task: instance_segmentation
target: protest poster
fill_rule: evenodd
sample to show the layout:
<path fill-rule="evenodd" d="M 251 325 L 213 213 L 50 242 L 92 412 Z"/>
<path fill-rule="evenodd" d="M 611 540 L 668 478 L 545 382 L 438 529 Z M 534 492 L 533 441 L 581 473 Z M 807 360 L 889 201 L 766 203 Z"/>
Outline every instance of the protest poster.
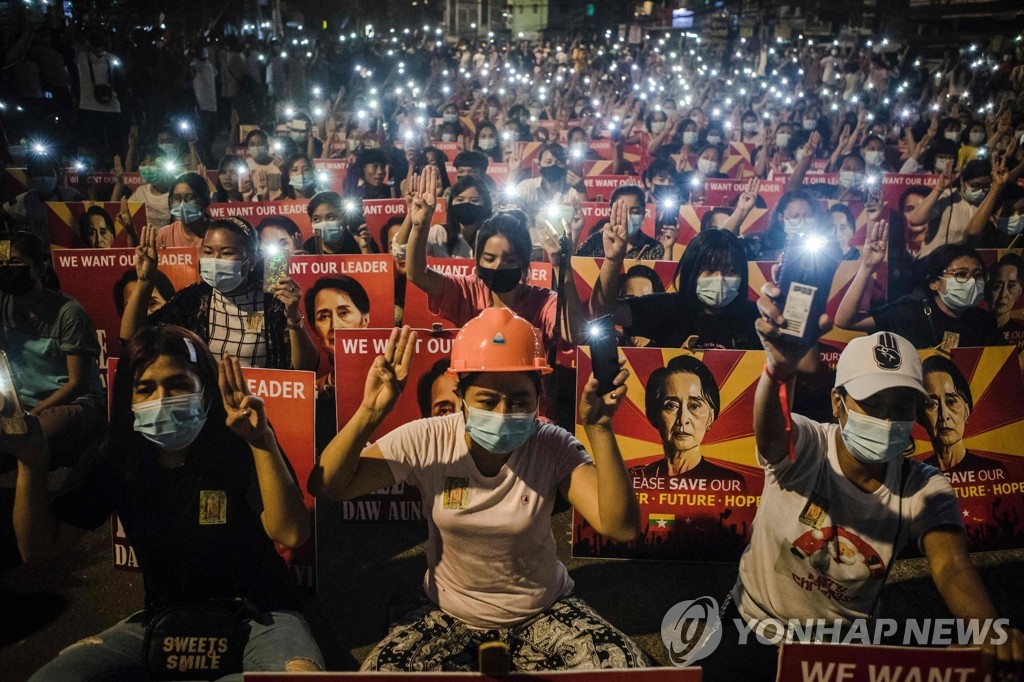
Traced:
<path fill-rule="evenodd" d="M 0 173 L 0 181 L 5 188 L 8 194 L 13 197 L 23 193 L 29 189 L 29 185 L 27 168 L 23 167 L 15 167 L 11 166 L 3 169 Z"/>
<path fill-rule="evenodd" d="M 404 424 L 424 417 L 439 416 L 461 410 L 461 399 L 455 394 L 456 378 L 445 373 L 449 365 L 452 342 L 458 330 L 431 331 L 420 328 L 417 332 L 417 345 L 410 370 L 408 383 L 391 412 L 371 435 L 371 442 Z M 345 356 L 345 364 L 337 363 L 336 385 L 352 386 L 352 390 L 339 391 L 336 398 L 338 426 L 344 425 L 355 413 L 362 401 L 362 389 L 367 373 L 377 356 L 383 354 L 392 329 L 337 329 L 335 335 L 338 354 Z M 422 519 L 422 506 L 418 490 L 411 485 L 397 484 L 354 500 L 341 501 L 342 519 L 346 521 L 389 522 L 418 521 Z"/>
<path fill-rule="evenodd" d="M 75 189 L 85 195 L 91 187 L 111 190 L 117 181 L 117 174 L 110 172 L 80 172 L 75 169 L 64 169 L 63 179 L 65 186 Z M 124 172 L 122 177 L 126 195 L 130 194 L 141 185 L 145 184 L 138 172 Z M 108 190 L 105 195 L 109 196 L 110 192 Z"/>
<path fill-rule="evenodd" d="M 747 181 L 743 180 L 723 179 L 706 179 L 703 184 L 703 195 L 698 203 L 715 206 L 735 206 L 737 199 L 747 185 Z M 785 190 L 785 184 L 777 181 L 762 181 L 759 188 L 755 208 L 768 210 L 777 205 Z"/>
<path fill-rule="evenodd" d="M 63 291 L 79 302 L 89 315 L 96 331 L 100 354 L 98 359 L 101 377 L 105 376 L 107 358 L 119 356 L 121 351 L 120 336 L 121 317 L 126 303 L 137 284 L 134 248 L 113 249 L 62 249 L 53 251 L 53 266 Z M 148 307 L 150 313 L 160 308 L 179 291 L 199 280 L 197 250 L 188 246 L 160 249 L 158 256 L 159 271 Z"/>
<path fill-rule="evenodd" d="M 499 676 L 502 681 L 535 682 L 554 679 L 569 682 L 591 682 L 596 679 L 600 682 L 701 682 L 702 674 L 700 667 L 686 668 L 608 669 L 598 671 L 590 670 L 563 670 L 544 674 L 534 673 L 513 673 Z M 411 679 L 417 682 L 448 682 L 454 678 L 473 679 L 484 681 L 496 678 L 474 673 L 431 672 L 395 673 L 373 671 L 369 672 L 325 672 L 316 674 L 317 682 L 407 682 Z M 301 673 L 257 673 L 252 677 L 247 673 L 244 677 L 247 682 L 294 682 Z"/>
<path fill-rule="evenodd" d="M 741 179 L 753 175 L 754 171 L 752 154 L 757 145 L 739 142 L 730 142 L 723 157 L 719 172 L 727 175 L 732 178 Z"/>
<path fill-rule="evenodd" d="M 593 174 L 587 174 L 584 178 L 584 185 L 588 199 L 592 201 L 607 204 L 613 192 L 619 187 L 632 185 L 641 186 L 638 178 L 627 175 Z"/>
<path fill-rule="evenodd" d="M 250 393 L 264 400 L 269 421 L 274 430 L 281 450 L 292 469 L 310 515 L 311 527 L 310 537 L 302 546 L 292 549 L 276 544 L 276 549 L 293 571 L 298 586 L 316 591 L 316 532 L 315 499 L 307 490 L 306 482 L 315 462 L 315 451 L 312 437 L 314 421 L 315 399 L 314 374 L 306 371 L 242 368 Z M 136 572 L 140 570 L 136 556 L 123 525 L 115 513 L 111 519 L 112 556 L 115 570 Z M 112 397 L 112 387 L 117 365 L 117 358 L 111 358 L 108 369 L 108 397 Z"/>
<path fill-rule="evenodd" d="M 892 646 L 876 646 L 856 644 L 783 643 L 780 649 L 777 682 L 879 682 L 883 681 L 900 682 L 943 680 L 955 680 L 959 682 L 985 682 L 988 678 L 983 669 L 979 648 L 951 648 Z"/>
<path fill-rule="evenodd" d="M 323 189 L 328 189 L 336 192 L 340 194 L 344 194 L 344 183 L 348 170 L 349 164 L 347 159 L 325 159 L 319 158 L 314 160 L 314 167 L 316 171 L 318 184 Z"/>
<path fill-rule="evenodd" d="M 900 200 L 909 189 L 924 193 L 923 196 L 930 194 L 939 176 L 934 173 L 885 173 L 882 177 L 882 199 L 888 207 L 895 211 L 900 210 Z"/>
<path fill-rule="evenodd" d="M 621 348 L 629 374 L 627 395 L 614 417 L 613 427 L 641 509 L 641 535 L 629 544 L 603 538 L 574 510 L 571 556 L 579 558 L 619 558 L 708 562 L 736 562 L 749 540 L 764 480 L 763 472 L 756 462 L 751 414 L 755 391 L 764 363 L 764 352 L 711 350 L 694 354 L 680 349 Z M 577 402 L 592 370 L 588 346 L 577 349 Z M 576 435 L 589 450 L 590 445 L 579 417 L 578 401 Z"/>
<path fill-rule="evenodd" d="M 291 258 L 289 271 L 292 278 L 302 290 L 303 296 L 300 306 L 310 334 L 320 353 L 320 361 L 317 373 L 317 388 L 320 393 L 333 393 L 335 345 L 335 329 L 350 328 L 391 328 L 394 324 L 395 311 L 393 259 L 389 254 L 369 255 L 296 255 Z"/>
<path fill-rule="evenodd" d="M 978 249 L 986 267 L 988 278 L 985 289 L 985 306 L 995 317 L 1006 342 L 1017 347 L 1019 354 L 1024 348 L 1024 299 L 1021 295 L 1024 278 L 1024 262 L 1020 261 L 1024 253 L 1024 249 Z"/>
<path fill-rule="evenodd" d="M 939 468 L 952 485 L 962 512 L 962 519 L 972 552 L 1024 548 L 1024 453 L 1019 445 L 1024 441 L 1024 419 L 1019 400 L 1008 400 L 1007 396 L 1024 396 L 1024 385 L 1015 348 L 1011 346 L 954 348 L 950 358 L 934 350 L 921 351 L 925 388 L 931 401 L 921 410 L 914 431 L 914 458 Z"/>
<path fill-rule="evenodd" d="M 448 320 L 434 313 L 429 307 L 427 293 L 409 281 L 406 286 L 403 323 L 412 327 L 429 329 L 438 322 L 445 328 L 460 326 L 459 321 Z M 468 259 L 445 259 L 428 257 L 427 266 L 445 275 L 472 276 L 475 270 L 475 261 Z M 550 263 L 532 262 L 527 283 L 536 286 L 552 288 L 552 269 Z"/>
<path fill-rule="evenodd" d="M 295 222 L 302 234 L 303 240 L 307 240 L 313 236 L 310 220 L 307 210 L 309 200 L 278 200 L 280 201 L 211 203 L 208 210 L 208 214 L 212 220 L 217 220 L 232 216 L 243 218 L 258 229 L 261 222 L 267 218 L 274 217 L 285 217 Z"/>
<path fill-rule="evenodd" d="M 121 209 L 121 202 L 87 202 L 45 202 L 45 209 L 51 247 L 56 248 L 79 248 L 90 247 L 95 243 L 97 248 L 129 247 L 129 235 L 118 219 Z M 140 234 L 141 228 L 147 224 L 145 203 L 139 202 L 127 202 L 127 209 L 136 235 Z"/>
<path fill-rule="evenodd" d="M 380 247 L 382 251 L 390 251 L 390 243 L 385 243 L 386 239 L 384 227 L 396 225 L 400 226 L 408 211 L 408 205 L 405 199 L 380 199 L 362 201 L 363 219 L 374 240 Z M 447 219 L 447 201 L 439 197 L 436 201 L 435 209 L 431 219 L 431 225 L 444 225 Z"/>

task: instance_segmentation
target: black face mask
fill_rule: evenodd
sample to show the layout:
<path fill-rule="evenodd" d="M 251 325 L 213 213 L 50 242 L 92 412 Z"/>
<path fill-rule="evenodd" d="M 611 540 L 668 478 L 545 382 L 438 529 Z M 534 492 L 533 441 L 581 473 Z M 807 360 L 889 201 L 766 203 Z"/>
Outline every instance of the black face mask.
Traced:
<path fill-rule="evenodd" d="M 478 267 L 477 268 L 477 275 L 487 288 L 498 294 L 510 293 L 519 283 L 522 277 L 521 270 L 510 268 L 497 269 Z"/>
<path fill-rule="evenodd" d="M 544 166 L 540 168 L 540 171 L 542 178 L 551 184 L 559 184 L 565 179 L 567 171 L 565 168 L 557 165 L 552 165 L 550 166 Z"/>
<path fill-rule="evenodd" d="M 455 220 L 462 225 L 473 225 L 481 222 L 487 217 L 487 211 L 484 206 L 467 202 L 466 203 L 452 204 L 449 208 L 449 210 Z"/>
<path fill-rule="evenodd" d="M 28 293 L 35 287 L 35 281 L 31 275 L 31 268 L 26 265 L 7 265 L 5 266 L 0 266 L 0 292 L 14 296 L 20 296 Z"/>

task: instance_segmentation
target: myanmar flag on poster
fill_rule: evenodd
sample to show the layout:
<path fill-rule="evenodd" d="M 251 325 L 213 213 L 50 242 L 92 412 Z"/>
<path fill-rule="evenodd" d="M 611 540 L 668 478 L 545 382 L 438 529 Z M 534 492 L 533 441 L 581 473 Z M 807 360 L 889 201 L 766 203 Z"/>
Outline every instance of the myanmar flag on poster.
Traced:
<path fill-rule="evenodd" d="M 675 516 L 672 514 L 651 513 L 649 516 L 649 524 L 652 530 L 669 530 L 674 526 Z"/>

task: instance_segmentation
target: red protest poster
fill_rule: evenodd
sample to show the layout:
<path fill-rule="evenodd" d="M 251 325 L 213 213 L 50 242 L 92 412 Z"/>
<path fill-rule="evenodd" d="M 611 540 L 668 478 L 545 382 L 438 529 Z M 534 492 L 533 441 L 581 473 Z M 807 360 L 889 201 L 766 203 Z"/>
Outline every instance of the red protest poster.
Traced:
<path fill-rule="evenodd" d="M 383 230 L 385 225 L 389 225 L 389 232 L 392 225 L 401 225 L 408 211 L 408 207 L 405 199 L 382 199 L 378 200 L 366 200 L 362 202 L 363 215 L 364 221 L 371 235 L 383 251 L 388 251 L 390 247 L 384 243 L 386 235 Z M 432 225 L 444 225 L 447 218 L 446 201 L 442 198 L 437 198 L 436 207 L 431 220 Z"/>
<path fill-rule="evenodd" d="M 117 219 L 120 209 L 120 202 L 46 202 L 45 207 L 50 243 L 55 248 L 115 248 L 128 246 L 128 235 Z M 127 207 L 137 236 L 147 221 L 145 204 L 140 202 L 128 202 Z M 94 215 L 98 209 L 106 215 Z"/>
<path fill-rule="evenodd" d="M 1019 400 L 1008 400 L 1007 396 L 1024 396 L 1024 388 L 1015 347 L 1009 346 L 985 348 L 958 348 L 953 350 L 951 359 L 933 350 L 922 351 L 925 388 L 931 400 L 920 413 L 914 432 L 915 458 L 940 469 L 953 486 L 962 512 L 962 519 L 972 552 L 1024 548 L 1024 453 L 1019 445 L 1024 441 L 1024 411 Z"/>
<path fill-rule="evenodd" d="M 734 206 L 740 194 L 746 186 L 747 181 L 727 179 L 709 179 L 704 182 L 703 204 L 715 206 Z M 785 184 L 782 182 L 774 181 L 762 181 L 758 193 L 756 208 L 770 209 L 776 206 L 784 192 Z"/>
<path fill-rule="evenodd" d="M 685 351 L 649 348 L 624 348 L 619 350 L 630 372 L 627 395 L 614 418 L 613 426 L 641 508 L 643 533 L 631 543 L 619 543 L 602 537 L 575 511 L 573 521 L 572 556 L 577 557 L 728 562 L 737 561 L 749 539 L 765 476 L 755 458 L 751 413 L 755 390 L 764 362 L 764 352 L 710 351 L 693 354 Z M 591 373 L 590 349 L 582 345 L 577 352 L 577 402 Z M 586 434 L 577 416 L 576 436 L 590 449 Z"/>
<path fill-rule="evenodd" d="M 116 183 L 116 175 L 111 172 L 94 172 L 81 174 L 73 169 L 66 169 L 63 176 L 64 184 L 69 187 L 78 190 L 81 194 L 86 194 L 90 186 L 107 187 L 112 188 Z M 138 172 L 124 172 L 123 179 L 126 192 L 128 195 L 143 184 L 141 176 Z"/>
<path fill-rule="evenodd" d="M 727 175 L 732 178 L 743 178 L 754 174 L 752 154 L 757 145 L 739 142 L 731 142 L 727 148 L 719 171 Z"/>
<path fill-rule="evenodd" d="M 431 328 L 433 324 L 440 323 L 445 327 L 455 327 L 455 321 L 448 320 L 432 313 L 429 308 L 427 293 L 409 281 L 406 286 L 406 294 L 404 310 L 403 323 L 416 328 Z M 466 276 L 473 275 L 476 263 L 470 259 L 444 259 L 428 257 L 427 266 L 445 275 L 459 275 Z M 549 263 L 535 263 L 531 264 L 528 283 L 537 286 L 552 288 L 552 269 Z"/>
<path fill-rule="evenodd" d="M 618 187 L 632 185 L 640 186 L 640 179 L 633 176 L 625 175 L 610 175 L 592 174 L 588 173 L 584 178 L 584 184 L 588 198 L 598 202 L 606 202 L 610 200 L 611 195 Z"/>
<path fill-rule="evenodd" d="M 211 203 L 208 212 L 211 218 L 215 220 L 233 216 L 243 218 L 257 228 L 264 219 L 279 216 L 288 218 L 296 223 L 300 230 L 304 240 L 312 237 L 312 230 L 307 212 L 308 200 L 280 200 L 282 201 Z"/>
<path fill-rule="evenodd" d="M 345 159 L 314 159 L 314 168 L 316 169 L 318 181 L 321 186 L 328 186 L 330 190 L 342 194 L 346 175 L 348 170 L 348 161 Z"/>
<path fill-rule="evenodd" d="M 847 682 L 878 682 L 882 680 L 956 680 L 960 682 L 984 682 L 988 679 L 982 668 L 980 650 L 976 648 L 899 647 L 852 644 L 822 644 L 784 643 L 780 649 L 777 682 L 791 682 L 795 680 L 831 680 Z"/>
<path fill-rule="evenodd" d="M 938 177 L 936 174 L 913 174 L 885 173 L 882 180 L 882 197 L 886 206 L 895 211 L 900 211 L 901 199 L 911 190 L 922 193 L 922 196 L 927 196 L 931 191 Z"/>
<path fill-rule="evenodd" d="M 306 483 L 315 461 L 315 449 L 312 437 L 315 418 L 315 390 L 313 373 L 293 370 L 277 370 L 253 368 L 242 368 L 250 393 L 264 399 L 269 420 L 275 432 L 282 452 L 291 466 L 311 517 L 311 535 L 305 544 L 292 550 L 278 545 L 277 550 L 293 570 L 297 586 L 316 590 L 316 535 L 315 500 L 306 488 Z M 118 517 L 114 514 L 111 521 L 113 563 L 115 570 L 138 572 L 139 568 L 134 550 Z M 112 399 L 112 390 L 118 359 L 111 358 L 107 372 L 108 400 Z"/>
<path fill-rule="evenodd" d="M 394 326 L 394 290 L 393 257 L 387 254 L 374 255 L 295 255 L 290 262 L 290 275 L 303 291 L 300 306 L 311 336 L 320 351 L 320 363 L 317 372 L 317 385 L 319 390 L 329 392 L 327 387 L 333 387 L 335 347 L 335 329 L 388 328 Z"/>
<path fill-rule="evenodd" d="M 315 374 L 309 371 L 242 368 L 250 392 L 265 401 L 268 418 L 273 428 L 282 452 L 292 467 L 311 517 L 311 535 L 305 544 L 292 550 L 278 545 L 277 550 L 293 570 L 297 584 L 301 587 L 315 590 L 317 586 L 316 567 L 316 540 L 315 499 L 308 491 L 306 484 L 315 462 L 314 426 L 315 422 Z"/>
<path fill-rule="evenodd" d="M 451 346 L 457 330 L 448 330 L 435 333 L 428 330 L 418 330 L 417 347 L 410 370 L 409 380 L 394 409 L 371 436 L 371 442 L 402 425 L 420 418 L 445 415 L 461 409 L 461 401 L 455 393 L 456 378 L 445 373 L 449 365 Z M 345 357 L 345 363 L 337 365 L 336 385 L 349 386 L 353 389 L 337 392 L 337 424 L 342 426 L 354 415 L 362 400 L 362 388 L 366 375 L 377 356 L 383 354 L 392 329 L 339 329 L 336 333 L 337 352 Z M 343 521 L 395 522 L 420 520 L 422 516 L 421 499 L 417 489 L 403 484 L 398 484 L 355 500 L 341 502 Z"/>
<path fill-rule="evenodd" d="M 114 249 L 62 249 L 53 251 L 53 266 L 63 291 L 77 300 L 89 315 L 96 330 L 100 350 L 99 363 L 102 376 L 106 367 L 107 358 L 120 355 L 121 348 L 119 338 L 121 317 L 125 303 L 136 285 L 134 248 Z M 159 251 L 159 274 L 149 307 L 150 312 L 162 307 L 176 292 L 198 281 L 198 258 L 196 249 L 187 247 L 164 248 Z"/>

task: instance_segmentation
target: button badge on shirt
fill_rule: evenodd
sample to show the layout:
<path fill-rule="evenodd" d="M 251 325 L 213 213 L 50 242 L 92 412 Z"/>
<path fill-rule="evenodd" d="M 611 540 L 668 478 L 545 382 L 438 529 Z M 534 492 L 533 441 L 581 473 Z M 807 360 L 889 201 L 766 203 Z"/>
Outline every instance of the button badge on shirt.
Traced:
<path fill-rule="evenodd" d="M 245 331 L 248 333 L 257 334 L 262 333 L 264 326 L 264 316 L 262 312 L 253 312 L 248 315 L 246 319 Z"/>
<path fill-rule="evenodd" d="M 443 498 L 443 508 L 459 510 L 468 508 L 469 488 L 469 479 L 464 477 L 446 477 Z"/>
<path fill-rule="evenodd" d="M 226 524 L 226 515 L 227 507 L 226 492 L 217 490 L 201 490 L 199 494 L 199 525 L 215 525 Z"/>
<path fill-rule="evenodd" d="M 806 505 L 798 518 L 802 524 L 809 526 L 818 530 L 824 525 L 828 510 L 828 499 L 816 493 L 811 493 Z"/>

